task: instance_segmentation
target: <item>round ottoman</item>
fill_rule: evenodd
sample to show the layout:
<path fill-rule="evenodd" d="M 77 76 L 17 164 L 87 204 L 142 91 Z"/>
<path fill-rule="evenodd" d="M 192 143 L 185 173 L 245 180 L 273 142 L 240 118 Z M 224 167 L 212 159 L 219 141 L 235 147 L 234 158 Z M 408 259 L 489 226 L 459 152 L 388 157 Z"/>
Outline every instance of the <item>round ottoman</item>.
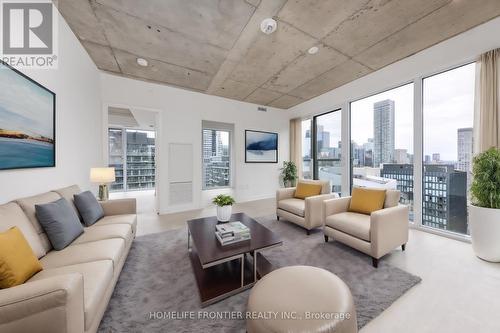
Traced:
<path fill-rule="evenodd" d="M 348 287 L 342 280 L 332 273 L 320 268 L 307 266 L 291 266 L 278 269 L 266 275 L 256 283 L 250 293 L 247 312 L 247 333 L 282 332 L 330 332 L 357 333 L 357 319 L 352 296 Z"/>

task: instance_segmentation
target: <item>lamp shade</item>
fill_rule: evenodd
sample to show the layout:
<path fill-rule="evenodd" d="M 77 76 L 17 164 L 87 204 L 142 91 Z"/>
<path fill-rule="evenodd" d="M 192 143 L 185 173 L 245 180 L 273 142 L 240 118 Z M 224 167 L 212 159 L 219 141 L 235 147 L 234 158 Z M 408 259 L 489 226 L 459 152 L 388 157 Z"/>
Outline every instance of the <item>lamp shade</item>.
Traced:
<path fill-rule="evenodd" d="M 110 183 L 115 181 L 115 168 L 109 167 L 105 168 L 91 168 L 90 175 L 90 181 L 92 182 L 101 184 L 106 183 Z"/>

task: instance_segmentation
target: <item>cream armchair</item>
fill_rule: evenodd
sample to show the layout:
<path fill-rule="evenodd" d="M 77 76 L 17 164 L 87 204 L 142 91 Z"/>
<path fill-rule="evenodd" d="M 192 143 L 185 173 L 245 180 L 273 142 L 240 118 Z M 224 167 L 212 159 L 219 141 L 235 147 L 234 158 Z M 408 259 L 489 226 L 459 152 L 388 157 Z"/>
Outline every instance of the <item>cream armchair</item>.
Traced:
<path fill-rule="evenodd" d="M 322 190 L 320 195 L 308 197 L 304 200 L 300 199 L 294 197 L 296 187 L 280 189 L 276 191 L 277 220 L 281 217 L 286 220 L 296 224 L 306 229 L 307 235 L 309 235 L 311 230 L 323 225 L 322 215 L 323 201 L 329 199 L 338 198 L 338 194 L 332 193 L 329 181 L 311 180 L 299 180 L 304 183 L 321 184 L 322 186 Z"/>
<path fill-rule="evenodd" d="M 327 200 L 323 202 L 323 210 L 324 232 L 325 242 L 328 242 L 330 237 L 362 252 L 372 257 L 372 262 L 374 267 L 378 267 L 378 262 L 380 258 L 391 251 L 395 248 L 401 246 L 403 251 L 408 240 L 409 228 L 409 210 L 408 206 L 398 204 L 400 195 L 400 192 L 396 190 L 387 190 L 383 209 L 374 212 L 370 215 L 361 214 L 348 211 L 350 203 L 351 197 L 345 197 L 337 199 Z"/>

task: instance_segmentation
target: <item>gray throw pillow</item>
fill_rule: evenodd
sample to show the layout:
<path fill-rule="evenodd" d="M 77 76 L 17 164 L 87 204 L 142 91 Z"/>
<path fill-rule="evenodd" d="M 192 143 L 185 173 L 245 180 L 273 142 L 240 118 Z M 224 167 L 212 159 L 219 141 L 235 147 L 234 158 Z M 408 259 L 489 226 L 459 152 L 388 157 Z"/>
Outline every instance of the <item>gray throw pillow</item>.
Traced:
<path fill-rule="evenodd" d="M 84 222 L 87 227 L 92 225 L 104 216 L 104 212 L 102 207 L 97 200 L 93 194 L 89 191 L 86 191 L 79 194 L 74 194 L 74 202 Z"/>
<path fill-rule="evenodd" d="M 71 242 L 84 232 L 83 227 L 75 211 L 67 200 L 63 198 L 59 199 L 60 200 L 45 204 L 35 205 L 36 215 L 38 220 L 45 232 L 55 250 L 61 250 L 68 246 Z"/>

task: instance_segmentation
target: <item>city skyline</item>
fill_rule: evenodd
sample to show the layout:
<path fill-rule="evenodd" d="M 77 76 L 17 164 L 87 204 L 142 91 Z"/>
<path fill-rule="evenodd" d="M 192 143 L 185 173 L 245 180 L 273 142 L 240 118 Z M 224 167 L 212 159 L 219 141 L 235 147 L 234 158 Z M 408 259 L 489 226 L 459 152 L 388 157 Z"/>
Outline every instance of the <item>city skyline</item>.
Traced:
<path fill-rule="evenodd" d="M 356 101 L 351 103 L 351 140 L 357 144 L 362 145 L 369 142 L 368 139 L 375 139 L 374 130 L 374 105 L 385 100 L 391 100 L 394 104 L 394 145 L 396 149 L 406 149 L 411 155 L 413 152 L 413 82 L 406 85 L 381 93 Z"/>
<path fill-rule="evenodd" d="M 447 72 L 438 74 L 424 79 L 424 99 L 423 103 L 424 113 L 424 156 L 439 152 L 443 161 L 458 161 L 457 151 L 456 129 L 473 127 L 474 91 L 475 64 L 469 64 Z M 409 154 L 413 154 L 413 108 L 414 102 L 413 93 L 414 87 L 413 82 L 409 84 L 358 100 L 351 103 L 351 140 L 360 145 L 374 138 L 373 127 L 373 103 L 387 99 L 392 99 L 395 104 L 395 149 L 407 149 Z M 332 138 L 338 138 L 338 140 L 331 139 L 330 142 L 336 147 L 341 137 L 340 110 L 338 116 L 323 120 L 321 125 L 329 132 Z"/>
<path fill-rule="evenodd" d="M 203 132 L 203 184 L 204 188 L 208 188 L 228 186 L 230 181 L 230 167 L 229 144 L 229 132 L 220 130 L 204 129 Z"/>

